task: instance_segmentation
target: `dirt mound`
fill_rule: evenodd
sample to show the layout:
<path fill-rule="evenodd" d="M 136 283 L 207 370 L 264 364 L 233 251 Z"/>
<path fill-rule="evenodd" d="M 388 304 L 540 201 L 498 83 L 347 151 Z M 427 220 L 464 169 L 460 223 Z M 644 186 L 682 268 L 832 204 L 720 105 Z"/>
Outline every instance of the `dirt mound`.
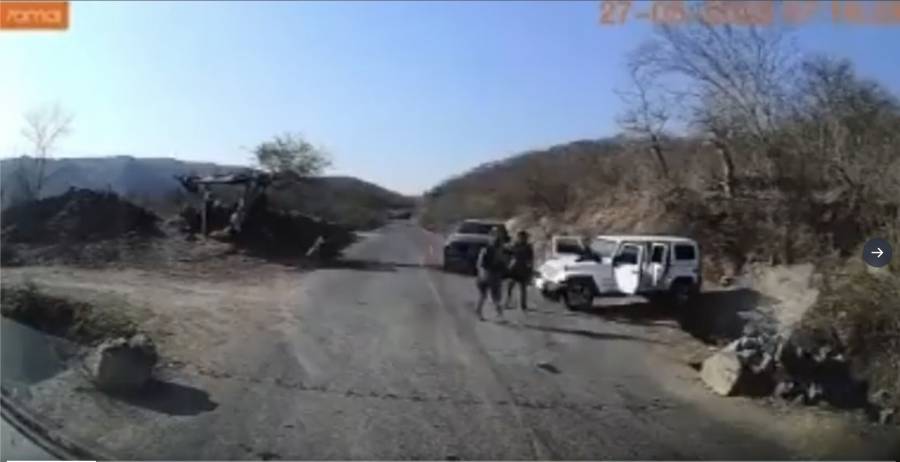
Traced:
<path fill-rule="evenodd" d="M 290 258 L 307 255 L 313 247 L 317 247 L 316 255 L 322 257 L 333 257 L 354 240 L 354 234 L 349 227 L 311 216 L 292 211 L 281 210 L 273 207 L 266 195 L 262 195 L 253 203 L 239 229 L 232 229 L 229 225 L 229 217 L 234 209 L 220 205 L 213 205 L 209 212 L 210 237 L 233 242 L 236 247 L 261 256 Z M 181 228 L 193 234 L 201 232 L 201 212 L 197 208 L 189 206 L 183 209 L 180 215 Z"/>
<path fill-rule="evenodd" d="M 323 242 L 320 248 L 320 256 L 334 256 L 343 248 L 352 242 L 354 234 L 349 228 L 299 213 L 270 209 L 265 198 L 260 198 L 249 211 L 240 233 L 236 235 L 235 240 L 238 245 L 254 251 L 289 257 L 304 255 L 322 238 Z"/>
<path fill-rule="evenodd" d="M 84 189 L 71 189 L 66 193 L 61 195 L 30 202 L 12 207 L 2 213 L 2 236 L 4 243 L 48 244 L 61 243 L 79 243 L 100 241 L 129 235 L 134 236 L 150 236 L 158 234 L 158 217 L 149 211 L 121 199 L 115 193 L 101 192 Z"/>

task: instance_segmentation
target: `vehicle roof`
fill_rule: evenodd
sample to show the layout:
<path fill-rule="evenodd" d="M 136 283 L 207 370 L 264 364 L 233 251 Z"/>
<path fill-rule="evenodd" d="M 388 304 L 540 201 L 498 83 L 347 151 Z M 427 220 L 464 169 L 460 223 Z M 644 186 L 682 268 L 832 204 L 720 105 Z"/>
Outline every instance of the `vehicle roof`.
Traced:
<path fill-rule="evenodd" d="M 599 235 L 595 238 L 618 241 L 636 241 L 640 242 L 655 241 L 664 241 L 697 245 L 694 239 L 681 236 L 667 235 Z"/>
<path fill-rule="evenodd" d="M 473 223 L 493 225 L 505 225 L 505 221 L 496 219 L 480 219 L 475 218 L 469 219 L 462 220 L 462 223 Z"/>

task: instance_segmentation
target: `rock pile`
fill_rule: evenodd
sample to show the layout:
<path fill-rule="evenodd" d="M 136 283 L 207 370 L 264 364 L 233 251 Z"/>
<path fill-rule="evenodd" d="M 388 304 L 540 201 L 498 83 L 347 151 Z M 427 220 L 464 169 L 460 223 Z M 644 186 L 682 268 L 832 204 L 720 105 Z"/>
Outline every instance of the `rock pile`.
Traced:
<path fill-rule="evenodd" d="M 744 336 L 734 341 L 703 362 L 701 369 L 701 378 L 717 393 L 724 396 L 739 395 L 747 395 L 756 396 L 765 395 L 771 392 L 773 385 L 773 373 L 775 368 L 774 353 L 772 345 L 765 336 Z"/>
<path fill-rule="evenodd" d="M 701 365 L 700 374 L 702 380 L 716 393 L 725 396 L 743 395 L 750 396 L 772 396 L 798 404 L 813 405 L 823 402 L 842 408 L 853 408 L 866 407 L 875 419 L 886 423 L 893 419 L 895 411 L 884 391 L 868 396 L 867 385 L 853 377 L 848 359 L 835 339 L 825 341 L 812 335 L 797 331 L 786 338 L 778 335 L 758 334 L 747 334 L 735 340 L 705 360 Z"/>
<path fill-rule="evenodd" d="M 3 232 L 3 242 L 37 244 L 76 243 L 96 241 L 129 235 L 148 236 L 158 233 L 157 223 L 158 217 L 152 213 L 127 201 L 120 199 L 115 193 L 72 188 L 64 194 L 17 205 L 9 208 L 2 213 Z"/>

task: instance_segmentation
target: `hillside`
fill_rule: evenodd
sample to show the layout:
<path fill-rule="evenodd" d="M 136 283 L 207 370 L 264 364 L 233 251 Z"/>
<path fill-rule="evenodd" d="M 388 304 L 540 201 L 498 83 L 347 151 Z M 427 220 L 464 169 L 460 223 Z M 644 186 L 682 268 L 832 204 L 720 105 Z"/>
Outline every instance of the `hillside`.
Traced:
<path fill-rule="evenodd" d="M 715 281 L 723 274 L 736 274 L 749 262 L 794 263 L 855 254 L 864 241 L 871 235 L 892 235 L 896 230 L 896 199 L 889 190 L 855 190 L 831 180 L 813 164 L 799 177 L 768 178 L 753 171 L 752 157 L 736 158 L 736 170 L 744 173 L 736 177 L 737 192 L 730 198 L 721 192 L 716 154 L 710 146 L 692 138 L 671 138 L 663 141 L 671 171 L 667 179 L 657 177 L 652 161 L 640 144 L 619 138 L 600 140 L 584 140 L 523 153 L 500 161 L 486 163 L 442 183 L 426 193 L 421 223 L 439 231 L 466 217 L 492 216 L 509 218 L 514 228 L 530 229 L 539 247 L 552 233 L 596 234 L 601 233 L 675 233 L 695 236 L 705 249 L 707 277 Z"/>
<path fill-rule="evenodd" d="M 73 187 L 97 190 L 110 190 L 138 204 L 152 209 L 163 216 L 177 212 L 186 197 L 174 176 L 194 173 L 202 175 L 235 171 L 247 168 L 209 163 L 190 162 L 169 158 L 137 158 L 126 156 L 101 158 L 70 158 L 49 160 L 46 167 L 46 178 L 41 197 L 49 197 L 63 193 Z M 412 206 L 411 199 L 371 183 L 355 178 L 338 176 L 332 177 L 324 176 L 274 184 L 269 193 L 277 207 L 312 215 L 357 227 L 369 227 L 379 225 L 388 209 Z M 2 203 L 5 209 L 23 196 L 18 179 L 22 168 L 33 169 L 35 162 L 29 158 L 14 158 L 0 160 L 0 181 L 3 186 Z"/>
<path fill-rule="evenodd" d="M 170 158 L 136 158 L 127 156 L 96 158 L 70 158 L 52 159 L 47 162 L 45 181 L 41 196 L 48 197 L 63 193 L 72 187 L 99 190 L 111 190 L 123 196 L 131 198 L 156 199 L 170 194 L 179 187 L 173 176 L 194 172 L 201 175 L 235 170 L 240 167 L 223 166 L 210 163 L 188 162 Z M 0 176 L 4 187 L 2 200 L 4 208 L 19 198 L 22 193 L 18 179 L 22 170 L 31 171 L 35 169 L 35 160 L 27 157 L 0 159 Z"/>

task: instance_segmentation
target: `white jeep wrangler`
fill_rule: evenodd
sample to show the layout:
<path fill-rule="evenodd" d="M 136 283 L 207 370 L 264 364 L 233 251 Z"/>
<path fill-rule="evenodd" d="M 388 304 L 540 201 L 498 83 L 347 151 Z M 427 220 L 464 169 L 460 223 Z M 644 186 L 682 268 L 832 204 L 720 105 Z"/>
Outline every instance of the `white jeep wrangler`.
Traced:
<path fill-rule="evenodd" d="M 628 235 L 600 235 L 590 240 L 586 249 L 581 238 L 569 236 L 553 236 L 548 258 L 538 269 L 535 285 L 545 296 L 554 300 L 562 299 L 568 308 L 573 310 L 589 308 L 597 297 L 642 295 L 654 301 L 663 301 L 678 307 L 686 305 L 692 296 L 698 293 L 702 283 L 700 250 L 698 244 L 692 239 L 674 236 Z"/>

